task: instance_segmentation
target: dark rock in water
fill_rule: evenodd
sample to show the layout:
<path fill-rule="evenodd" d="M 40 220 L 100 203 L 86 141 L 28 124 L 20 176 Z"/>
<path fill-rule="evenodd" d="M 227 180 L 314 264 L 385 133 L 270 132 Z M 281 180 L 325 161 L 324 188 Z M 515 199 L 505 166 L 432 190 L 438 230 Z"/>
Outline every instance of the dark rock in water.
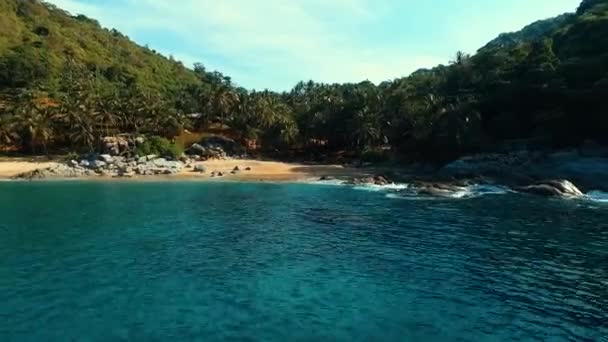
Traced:
<path fill-rule="evenodd" d="M 374 184 L 379 185 L 388 185 L 393 183 L 390 180 L 383 176 L 375 176 L 374 179 Z"/>
<path fill-rule="evenodd" d="M 578 149 L 554 151 L 548 153 L 524 151 L 500 154 L 481 154 L 463 157 L 445 166 L 438 171 L 438 176 L 445 177 L 472 178 L 479 176 L 487 176 L 492 177 L 502 183 L 514 186 L 523 186 L 531 184 L 538 180 L 547 179 L 567 179 L 574 182 L 583 189 L 608 191 L 608 147 L 604 147 L 588 141 Z"/>
<path fill-rule="evenodd" d="M 562 154 L 561 155 L 553 154 L 547 163 L 539 173 L 542 178 L 557 178 L 570 180 L 588 190 L 599 190 L 608 191 L 608 158 L 574 157 Z"/>
<path fill-rule="evenodd" d="M 335 178 L 330 176 L 323 176 L 318 180 L 323 181 L 330 181 L 335 180 Z"/>
<path fill-rule="evenodd" d="M 413 182 L 412 186 L 418 194 L 431 196 L 442 197 L 451 197 L 455 194 L 466 190 L 466 187 L 462 184 L 456 183 L 422 182 Z"/>
<path fill-rule="evenodd" d="M 391 184 L 394 182 L 392 182 L 385 177 L 383 176 L 375 176 L 371 177 L 354 178 L 347 182 L 346 183 L 346 184 L 355 185 L 369 185 L 369 184 L 382 186 Z"/>
<path fill-rule="evenodd" d="M 521 187 L 517 187 L 516 190 L 522 192 L 541 196 L 554 197 L 575 198 L 579 198 L 585 196 L 574 184 L 567 180 L 550 180 L 537 183 L 532 185 Z"/>

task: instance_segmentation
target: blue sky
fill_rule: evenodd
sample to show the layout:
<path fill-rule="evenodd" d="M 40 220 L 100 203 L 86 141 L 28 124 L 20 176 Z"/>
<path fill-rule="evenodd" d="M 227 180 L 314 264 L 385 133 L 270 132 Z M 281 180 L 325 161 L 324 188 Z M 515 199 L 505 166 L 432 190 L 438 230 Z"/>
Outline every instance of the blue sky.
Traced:
<path fill-rule="evenodd" d="M 322 82 L 356 82 L 368 79 L 376 83 L 407 75 L 416 69 L 448 62 L 458 49 L 472 53 L 502 32 L 515 31 L 536 20 L 574 11 L 581 0 L 47 0 L 52 3 L 75 14 L 84 14 L 99 20 L 103 26 L 118 29 L 140 44 L 145 44 L 167 55 L 171 55 L 189 65 L 199 61 L 210 69 L 216 69 L 232 77 L 235 82 L 247 88 L 287 90 L 301 80 L 311 79 Z"/>

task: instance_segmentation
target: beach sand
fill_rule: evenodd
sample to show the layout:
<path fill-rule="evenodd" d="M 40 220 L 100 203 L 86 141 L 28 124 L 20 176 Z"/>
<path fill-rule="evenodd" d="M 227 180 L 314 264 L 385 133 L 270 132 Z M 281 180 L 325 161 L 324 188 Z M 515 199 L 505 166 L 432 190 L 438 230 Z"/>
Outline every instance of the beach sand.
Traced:
<path fill-rule="evenodd" d="M 236 160 L 214 160 L 198 163 L 193 165 L 201 164 L 207 168 L 207 172 L 203 174 L 192 172 L 192 169 L 186 169 L 176 177 L 181 178 L 210 178 L 210 173 L 214 171 L 219 171 L 223 173 L 225 179 L 243 180 L 248 181 L 295 181 L 317 179 L 323 176 L 338 177 L 347 177 L 364 176 L 369 175 L 369 170 L 351 168 L 335 165 L 310 165 L 280 162 L 274 161 L 264 161 L 247 159 L 243 160 L 238 159 Z M 237 165 L 241 171 L 234 174 L 230 173 Z M 247 167 L 252 169 L 246 172 Z"/>
<path fill-rule="evenodd" d="M 39 158 L 0 158 L 0 179 L 5 179 L 10 178 L 19 174 L 32 171 L 38 169 L 46 168 L 51 167 L 57 164 L 57 162 L 45 160 L 44 161 Z"/>
<path fill-rule="evenodd" d="M 360 177 L 372 175 L 371 170 L 345 167 L 337 165 L 309 165 L 283 162 L 246 159 L 229 159 L 227 160 L 211 160 L 192 164 L 195 166 L 200 164 L 206 166 L 207 172 L 203 173 L 193 172 L 193 168 L 185 168 L 179 174 L 170 176 L 139 176 L 131 179 L 138 180 L 171 179 L 183 180 L 244 181 L 282 181 L 286 182 L 297 181 L 303 181 L 317 179 L 323 176 L 338 177 Z M 47 168 L 57 164 L 57 162 L 32 159 L 5 158 L 0 160 L 0 178 L 8 179 L 22 173 L 41 168 Z M 213 171 L 224 173 L 224 177 L 210 177 Z M 237 165 L 241 171 L 234 174 L 230 173 Z M 103 180 L 105 177 L 94 176 L 89 178 Z M 251 168 L 250 172 L 245 170 Z"/>

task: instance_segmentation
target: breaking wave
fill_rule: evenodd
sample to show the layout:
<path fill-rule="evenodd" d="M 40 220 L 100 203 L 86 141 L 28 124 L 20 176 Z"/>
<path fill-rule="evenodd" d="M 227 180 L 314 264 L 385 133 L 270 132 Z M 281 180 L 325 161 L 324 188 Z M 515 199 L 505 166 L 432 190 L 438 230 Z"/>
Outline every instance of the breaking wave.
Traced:
<path fill-rule="evenodd" d="M 592 191 L 588 193 L 587 192 L 586 199 L 587 199 L 591 201 L 603 203 L 608 203 L 608 194 L 607 192 L 597 191 Z"/>

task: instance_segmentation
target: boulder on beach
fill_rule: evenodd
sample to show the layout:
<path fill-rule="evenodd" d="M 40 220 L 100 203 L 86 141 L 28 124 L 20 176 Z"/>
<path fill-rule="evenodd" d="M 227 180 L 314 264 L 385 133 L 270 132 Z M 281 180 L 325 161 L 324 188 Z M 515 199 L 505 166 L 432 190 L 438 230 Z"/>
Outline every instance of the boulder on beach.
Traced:
<path fill-rule="evenodd" d="M 80 177 L 88 175 L 89 171 L 81 167 L 73 167 L 67 164 L 59 164 L 46 168 L 38 169 L 28 172 L 20 174 L 14 177 L 16 179 L 31 180 L 51 178 L 73 178 Z"/>
<path fill-rule="evenodd" d="M 201 173 L 205 173 L 207 170 L 205 166 L 203 165 L 195 165 L 193 171 L 196 172 Z"/>
<path fill-rule="evenodd" d="M 134 137 L 130 135 L 123 135 L 119 136 L 109 136 L 101 138 L 101 153 L 109 155 L 113 157 L 117 156 L 126 155 L 132 155 L 134 151 L 137 146 L 142 144 L 145 142 L 145 138 L 140 136 L 138 137 Z"/>
<path fill-rule="evenodd" d="M 186 153 L 194 159 L 194 156 L 199 157 L 195 160 L 204 159 L 202 160 L 211 159 L 223 159 L 229 157 L 236 156 L 244 149 L 239 145 L 234 140 L 218 136 L 206 138 L 199 142 L 192 145 L 187 149 Z"/>
<path fill-rule="evenodd" d="M 98 159 L 104 162 L 109 164 L 114 162 L 114 158 L 110 155 L 108 154 L 101 154 Z"/>
<path fill-rule="evenodd" d="M 99 169 L 104 167 L 108 164 L 104 161 L 98 160 L 93 160 L 95 161 L 91 161 L 89 167 L 93 169 Z"/>

